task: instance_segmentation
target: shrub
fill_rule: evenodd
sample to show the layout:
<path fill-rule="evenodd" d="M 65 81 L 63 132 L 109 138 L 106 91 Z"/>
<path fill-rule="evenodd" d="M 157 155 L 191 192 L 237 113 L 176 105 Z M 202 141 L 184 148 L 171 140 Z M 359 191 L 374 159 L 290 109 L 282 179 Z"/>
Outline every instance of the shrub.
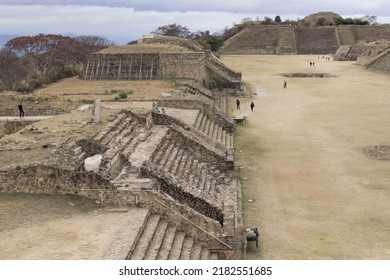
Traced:
<path fill-rule="evenodd" d="M 133 94 L 133 91 L 131 90 L 121 90 L 113 89 L 112 88 L 111 93 L 117 93 L 117 97 L 116 95 L 115 100 L 120 100 L 129 98 L 128 97 L 128 95 Z"/>

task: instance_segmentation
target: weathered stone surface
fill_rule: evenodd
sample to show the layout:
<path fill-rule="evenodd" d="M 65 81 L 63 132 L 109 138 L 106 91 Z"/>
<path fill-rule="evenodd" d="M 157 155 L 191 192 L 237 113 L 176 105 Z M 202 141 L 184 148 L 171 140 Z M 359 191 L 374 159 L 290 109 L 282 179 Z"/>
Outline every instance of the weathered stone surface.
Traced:
<path fill-rule="evenodd" d="M 99 154 L 94 156 L 86 158 L 84 162 L 84 167 L 87 172 L 98 172 L 99 168 L 103 155 Z"/>

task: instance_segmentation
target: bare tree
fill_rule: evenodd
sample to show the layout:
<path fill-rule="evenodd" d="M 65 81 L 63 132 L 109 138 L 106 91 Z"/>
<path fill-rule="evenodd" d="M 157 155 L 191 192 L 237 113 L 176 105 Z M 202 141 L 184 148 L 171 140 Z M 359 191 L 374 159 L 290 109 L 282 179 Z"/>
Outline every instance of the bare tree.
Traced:
<path fill-rule="evenodd" d="M 188 38 L 192 37 L 192 34 L 188 28 L 175 23 L 173 24 L 171 24 L 158 27 L 155 31 L 152 32 L 152 34 L 167 36 L 172 36 L 184 38 Z"/>
<path fill-rule="evenodd" d="M 28 72 L 27 69 L 22 66 L 18 57 L 9 52 L 2 50 L 0 53 L 0 81 L 5 85 L 8 90 L 13 90 L 17 84 L 25 78 Z"/>
<path fill-rule="evenodd" d="M 103 49 L 114 45 L 114 42 L 113 42 L 106 38 L 98 36 L 92 35 L 82 35 L 84 36 L 79 36 L 74 38 L 82 45 L 87 48 L 90 53 L 97 52 Z"/>

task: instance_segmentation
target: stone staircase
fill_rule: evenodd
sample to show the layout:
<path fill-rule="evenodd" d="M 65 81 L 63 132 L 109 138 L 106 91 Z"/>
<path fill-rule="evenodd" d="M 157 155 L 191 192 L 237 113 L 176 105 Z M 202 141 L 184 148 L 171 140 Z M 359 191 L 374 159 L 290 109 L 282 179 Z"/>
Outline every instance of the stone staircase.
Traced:
<path fill-rule="evenodd" d="M 218 259 L 218 254 L 210 252 L 205 242 L 198 240 L 194 237 L 185 233 L 176 226 L 168 221 L 165 217 L 158 214 L 152 214 L 150 213 L 145 221 L 134 242 L 126 259 L 131 260 L 199 260 Z"/>
<path fill-rule="evenodd" d="M 211 91 L 200 84 L 191 82 L 183 82 L 179 84 L 186 87 L 185 92 L 189 92 L 190 93 L 199 95 L 204 96 L 211 99 L 212 97 L 213 99 L 213 94 Z"/>
<path fill-rule="evenodd" d="M 168 136 L 164 140 L 152 158 L 148 165 L 161 172 L 167 174 L 182 186 L 183 189 L 197 197 L 201 197 L 210 201 L 214 204 L 218 203 L 220 197 L 224 190 L 228 189 L 231 181 L 229 177 L 225 173 L 218 170 L 216 162 L 208 161 L 198 157 L 195 153 L 191 152 L 181 141 L 172 137 Z"/>
<path fill-rule="evenodd" d="M 335 54 L 339 46 L 338 39 L 337 39 L 335 27 L 322 26 L 324 27 L 311 28 L 313 27 L 299 27 L 294 29 L 298 54 L 326 54 L 330 53 Z"/>
<path fill-rule="evenodd" d="M 232 83 L 241 83 L 242 78 L 240 73 L 235 72 L 220 62 L 215 58 L 211 58 L 205 61 L 205 63 L 206 67 L 223 77 L 227 80 Z"/>
<path fill-rule="evenodd" d="M 206 114 L 203 111 L 199 110 L 198 114 L 195 121 L 194 126 L 198 131 L 200 131 L 205 134 L 212 138 L 218 142 L 224 145 L 228 148 L 233 148 L 233 137 L 232 133 L 229 132 L 212 119 Z"/>

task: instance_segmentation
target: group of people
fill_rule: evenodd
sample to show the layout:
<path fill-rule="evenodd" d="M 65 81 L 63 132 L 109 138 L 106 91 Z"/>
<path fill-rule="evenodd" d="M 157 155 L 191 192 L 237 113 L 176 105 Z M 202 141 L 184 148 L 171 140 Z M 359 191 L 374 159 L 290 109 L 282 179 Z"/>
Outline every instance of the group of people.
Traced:
<path fill-rule="evenodd" d="M 315 62 L 310 62 L 310 66 L 315 66 Z"/>
<path fill-rule="evenodd" d="M 156 113 L 160 113 L 165 114 L 165 110 L 163 107 L 160 112 L 160 109 L 157 107 L 155 107 L 154 112 Z"/>
<path fill-rule="evenodd" d="M 240 110 L 240 100 L 238 99 L 236 100 L 237 110 Z M 254 102 L 252 101 L 250 104 L 251 111 L 253 111 L 253 110 L 255 106 Z"/>

